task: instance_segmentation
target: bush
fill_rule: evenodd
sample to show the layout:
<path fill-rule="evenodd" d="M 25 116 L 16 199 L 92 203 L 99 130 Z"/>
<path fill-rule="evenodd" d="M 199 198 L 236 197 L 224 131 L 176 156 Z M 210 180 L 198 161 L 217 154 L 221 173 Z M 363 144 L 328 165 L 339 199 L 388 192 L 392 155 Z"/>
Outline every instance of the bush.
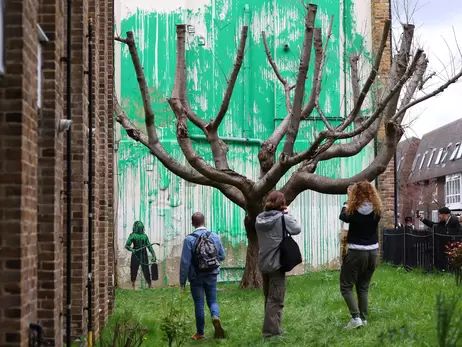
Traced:
<path fill-rule="evenodd" d="M 185 309 L 184 308 L 184 294 L 172 294 L 172 298 L 168 304 L 166 313 L 164 317 L 162 317 L 160 327 L 163 334 L 163 340 L 167 342 L 169 347 L 177 346 L 178 347 L 183 346 L 189 338 L 189 327 L 190 321 Z"/>
<path fill-rule="evenodd" d="M 98 343 L 99 347 L 138 347 L 142 345 L 148 330 L 146 328 L 142 328 L 140 323 L 128 310 L 120 313 L 115 317 L 111 321 L 103 330 Z"/>
<path fill-rule="evenodd" d="M 438 344 L 439 347 L 454 347 L 461 346 L 462 338 L 462 316 L 460 307 L 460 298 L 456 295 L 449 297 L 440 293 L 436 299 L 436 332 Z M 379 345 L 388 345 L 394 343 L 406 343 L 407 346 L 414 345 L 418 346 L 423 345 L 423 339 L 417 336 L 405 326 L 398 328 L 394 328 L 390 329 L 386 332 L 379 335 Z"/>

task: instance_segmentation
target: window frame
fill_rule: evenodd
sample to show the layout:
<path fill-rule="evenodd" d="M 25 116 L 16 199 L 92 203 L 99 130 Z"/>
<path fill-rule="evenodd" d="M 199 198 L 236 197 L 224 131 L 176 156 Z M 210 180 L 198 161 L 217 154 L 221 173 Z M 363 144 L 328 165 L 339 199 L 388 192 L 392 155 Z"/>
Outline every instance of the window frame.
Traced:
<path fill-rule="evenodd" d="M 419 171 L 421 170 L 425 161 L 426 157 L 428 153 L 428 151 L 425 151 L 422 156 L 422 159 L 419 167 Z"/>
<path fill-rule="evenodd" d="M 462 176 L 459 172 L 458 174 L 448 175 L 445 178 L 445 199 L 446 205 L 452 204 L 456 204 L 461 202 L 461 190 L 462 186 L 461 181 Z"/>
<path fill-rule="evenodd" d="M 420 153 L 415 157 L 411 170 L 412 173 L 414 171 L 417 165 L 417 161 L 418 162 L 420 157 Z"/>
<path fill-rule="evenodd" d="M 448 144 L 445 148 L 444 152 L 443 157 L 442 157 L 440 162 L 441 164 L 444 163 L 445 160 L 448 154 L 449 150 L 452 145 L 452 142 Z"/>
<path fill-rule="evenodd" d="M 435 165 L 436 165 L 440 164 L 444 148 L 440 148 L 438 152 L 437 157 L 435 161 Z"/>
<path fill-rule="evenodd" d="M 436 153 L 436 148 L 434 148 L 431 152 L 429 160 L 427 164 L 427 168 L 429 168 L 433 159 L 434 155 L 435 151 Z"/>
<path fill-rule="evenodd" d="M 455 144 L 455 148 L 451 155 L 449 159 L 450 161 L 454 161 L 459 150 L 461 146 L 460 147 L 461 143 L 459 142 Z"/>

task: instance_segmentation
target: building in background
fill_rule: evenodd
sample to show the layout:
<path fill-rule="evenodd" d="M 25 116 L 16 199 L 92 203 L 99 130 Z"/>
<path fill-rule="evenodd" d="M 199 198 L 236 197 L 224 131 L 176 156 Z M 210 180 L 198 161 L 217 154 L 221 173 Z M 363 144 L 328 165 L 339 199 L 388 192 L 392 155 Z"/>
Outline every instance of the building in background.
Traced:
<path fill-rule="evenodd" d="M 266 30 L 273 56 L 283 75 L 291 79 L 296 71 L 303 37 L 303 21 L 304 9 L 299 1 L 247 0 L 224 1 L 204 0 L 178 0 L 164 1 L 119 0 L 116 12 L 116 32 L 122 36 L 128 31 L 133 31 L 151 94 L 161 141 L 169 153 L 181 162 L 185 162 L 175 136 L 175 118 L 166 101 L 173 87 L 176 49 L 175 24 L 187 23 L 187 61 L 189 101 L 194 111 L 210 120 L 220 107 L 227 76 L 233 64 L 242 25 L 249 25 L 249 33 L 244 64 L 236 84 L 228 113 L 221 127 L 220 135 L 228 138 L 230 167 L 256 180 L 259 173 L 257 154 L 262 143 L 286 115 L 283 92 L 267 60 L 264 50 L 261 32 Z M 131 139 L 117 126 L 116 136 L 118 183 L 118 283 L 123 287 L 130 288 L 129 270 L 130 254 L 123 248 L 135 220 L 141 220 L 151 241 L 161 244 L 155 250 L 160 261 L 160 282 L 154 285 L 169 285 L 178 283 L 179 258 L 184 236 L 191 232 L 190 217 L 196 209 L 205 213 L 209 227 L 220 234 L 228 251 L 228 256 L 221 275 L 221 281 L 239 280 L 245 263 L 246 236 L 243 223 L 244 212 L 212 188 L 199 186 L 184 181 L 169 172 L 140 144 Z M 324 73 L 323 90 L 328 90 L 321 101 L 327 115 L 334 123 L 336 118 L 343 117 L 350 107 L 349 54 L 356 50 L 361 51 L 362 74 L 367 73 L 370 60 L 381 39 L 384 21 L 390 17 L 389 1 L 380 0 L 319 1 L 318 16 L 323 24 L 324 36 L 330 16 L 334 16 L 332 37 L 329 43 L 327 66 Z M 345 200 L 344 196 L 324 195 L 308 191 L 298 197 L 291 206 L 291 211 L 302 223 L 304 232 L 295 238 L 299 244 L 305 261 L 299 272 L 328 267 L 337 267 L 339 263 L 338 214 Z M 143 128 L 144 114 L 136 76 L 127 48 L 117 44 L 115 49 L 116 61 L 116 90 L 129 117 Z M 371 143 L 364 151 L 352 158 L 340 158 L 320 163 L 318 170 L 322 174 L 337 177 L 349 177 L 360 171 L 373 160 L 375 144 Z M 393 162 L 379 181 L 386 216 L 393 220 L 393 168 Z M 302 122 L 296 146 L 303 149 L 314 133 L 325 127 L 321 120 L 309 119 Z M 197 153 L 210 160 L 210 150 L 199 129 L 190 129 Z M 379 74 L 386 76 L 390 64 L 385 58 Z M 387 46 L 385 57 L 391 55 Z M 372 99 L 368 103 L 372 108 Z"/>
<path fill-rule="evenodd" d="M 40 345 L 29 339 L 31 328 L 42 326 L 45 340 L 40 346 L 64 346 L 66 306 L 66 196 L 66 162 L 71 159 L 72 173 L 71 244 L 72 248 L 71 309 L 72 338 L 87 337 L 87 312 L 88 207 L 88 112 L 89 108 L 88 79 L 89 64 L 88 51 L 88 21 L 93 20 L 93 43 L 92 68 L 94 130 L 93 147 L 94 232 L 93 251 L 93 306 L 90 313 L 93 318 L 93 331 L 96 336 L 113 309 L 114 301 L 114 223 L 112 170 L 113 156 L 113 0 L 82 0 L 73 2 L 72 17 L 71 93 L 72 103 L 72 145 L 71 156 L 66 158 L 66 131 L 60 121 L 66 118 L 66 70 L 67 2 L 59 0 L 20 1 L 6 0 L 0 2 L 0 272 L 0 346 L 20 347 Z"/>
<path fill-rule="evenodd" d="M 447 206 L 455 214 L 460 214 L 462 210 L 462 193 L 461 189 L 462 165 L 462 118 L 451 123 L 425 134 L 420 141 L 417 150 L 413 155 L 409 176 L 399 177 L 405 181 L 400 181 L 400 187 L 403 182 L 408 183 L 413 189 L 413 194 L 406 198 L 406 191 L 400 191 L 400 208 L 405 209 L 410 209 L 415 213 L 419 213 L 432 220 L 436 221 L 438 217 L 437 211 L 440 207 Z M 411 158 L 412 151 L 408 151 L 407 155 Z M 405 160 L 408 164 L 410 159 L 406 157 Z M 403 206 L 406 204 L 411 206 Z M 420 227 L 424 227 L 421 223 Z"/>
<path fill-rule="evenodd" d="M 409 216 L 414 217 L 416 213 L 414 201 L 420 196 L 420 191 L 418 185 L 417 185 L 411 181 L 411 169 L 421 140 L 415 137 L 402 140 L 398 145 L 396 150 L 397 166 L 398 194 L 398 213 L 400 216 L 399 222 L 404 223 L 404 218 Z"/>

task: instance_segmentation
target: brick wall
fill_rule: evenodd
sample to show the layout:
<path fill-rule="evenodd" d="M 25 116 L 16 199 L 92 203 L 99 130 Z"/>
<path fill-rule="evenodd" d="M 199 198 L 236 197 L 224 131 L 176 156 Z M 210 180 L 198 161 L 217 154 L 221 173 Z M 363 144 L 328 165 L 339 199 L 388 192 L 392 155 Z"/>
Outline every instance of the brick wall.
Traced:
<path fill-rule="evenodd" d="M 391 160 L 385 171 L 378 179 L 378 188 L 382 200 L 383 208 L 382 225 L 386 227 L 394 227 L 394 160 Z M 389 0 L 372 0 L 372 34 L 373 48 L 376 52 L 381 41 L 383 30 L 384 21 L 390 18 L 390 9 Z M 380 80 L 379 81 L 381 86 L 386 86 L 388 82 L 387 77 L 391 66 L 390 51 L 390 43 L 385 49 L 379 71 Z M 384 127 L 381 127 L 377 137 L 377 143 L 379 147 L 385 136 Z"/>
<path fill-rule="evenodd" d="M 5 34 L 5 73 L 0 79 L 0 232 L 0 346 L 29 346 L 29 325 L 36 322 L 43 327 L 48 346 L 62 346 L 65 332 L 66 265 L 65 261 L 66 239 L 66 210 L 65 171 L 67 158 L 72 161 L 72 237 L 72 337 L 87 336 L 87 313 L 88 218 L 88 36 L 88 21 L 92 18 L 94 27 L 93 78 L 93 109 L 95 134 L 93 138 L 94 241 L 90 250 L 93 256 L 93 331 L 97 334 L 114 308 L 113 282 L 114 238 L 113 183 L 113 108 L 112 104 L 113 64 L 113 0 L 73 0 L 72 23 L 72 154 L 66 158 L 66 133 L 57 132 L 59 120 L 66 117 L 66 2 L 59 0 L 22 1 L 6 0 L 4 12 Z M 49 40 L 42 44 L 41 77 L 41 89 L 38 85 L 38 23 Z M 40 89 L 42 98 L 41 107 L 36 104 Z"/>
<path fill-rule="evenodd" d="M 38 8 L 36 1 L 26 0 L 20 2 L 6 0 L 4 10 L 8 14 L 4 19 L 5 69 L 9 72 L 0 78 L 0 248 L 0 346 L 26 346 L 29 322 L 37 320 L 37 164 L 38 157 L 37 138 L 37 37 L 36 20 Z"/>
<path fill-rule="evenodd" d="M 42 64 L 42 105 L 39 112 L 38 173 L 38 256 L 38 320 L 45 330 L 45 338 L 53 343 L 62 339 L 62 306 L 63 294 L 62 290 L 63 282 L 63 245 L 62 241 L 63 219 L 63 199 L 62 195 L 63 183 L 63 154 L 64 134 L 57 134 L 56 125 L 63 114 L 63 81 L 65 77 L 65 66 L 61 61 L 61 57 L 65 55 L 64 46 L 64 13 L 63 2 L 59 0 L 41 0 L 39 8 L 38 22 L 50 41 L 42 44 L 43 55 Z"/>

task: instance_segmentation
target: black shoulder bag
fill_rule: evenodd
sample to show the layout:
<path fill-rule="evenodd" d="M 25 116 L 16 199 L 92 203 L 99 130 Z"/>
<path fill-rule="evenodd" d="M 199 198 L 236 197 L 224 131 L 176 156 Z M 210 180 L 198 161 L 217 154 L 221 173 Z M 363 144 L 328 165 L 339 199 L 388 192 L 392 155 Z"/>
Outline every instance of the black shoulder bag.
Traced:
<path fill-rule="evenodd" d="M 287 230 L 286 228 L 284 214 L 281 217 L 282 226 L 283 238 L 280 244 L 279 251 L 280 249 L 280 262 L 282 266 L 282 271 L 288 272 L 292 270 L 296 266 L 302 262 L 302 258 L 300 250 L 298 245 Z"/>

